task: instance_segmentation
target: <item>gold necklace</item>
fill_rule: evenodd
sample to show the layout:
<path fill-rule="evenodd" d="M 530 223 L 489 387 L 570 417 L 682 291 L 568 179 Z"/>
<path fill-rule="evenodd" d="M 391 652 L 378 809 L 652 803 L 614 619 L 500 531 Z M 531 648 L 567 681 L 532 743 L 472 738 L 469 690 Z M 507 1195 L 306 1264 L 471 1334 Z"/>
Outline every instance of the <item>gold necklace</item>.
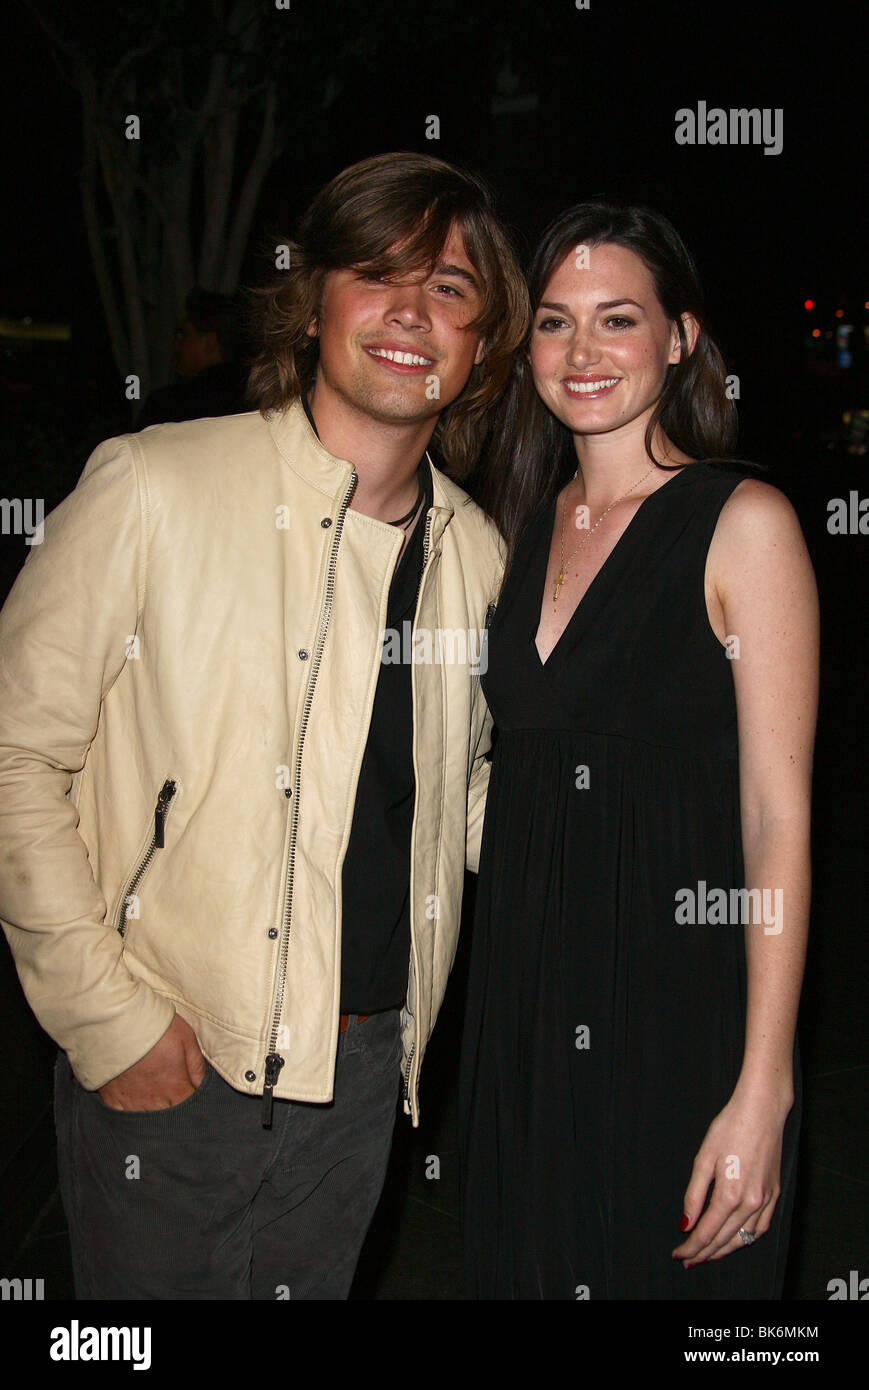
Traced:
<path fill-rule="evenodd" d="M 584 544 L 588 541 L 603 519 L 612 508 L 637 488 L 654 470 L 657 465 L 653 465 L 636 483 L 624 493 L 618 497 L 603 511 L 595 524 L 581 540 L 565 562 L 564 555 L 565 509 L 563 497 L 561 508 L 562 513 L 560 559 L 560 568 L 554 584 L 553 602 L 557 601 L 560 589 L 565 581 L 565 569 Z M 579 467 L 571 480 L 575 481 L 579 472 Z"/>

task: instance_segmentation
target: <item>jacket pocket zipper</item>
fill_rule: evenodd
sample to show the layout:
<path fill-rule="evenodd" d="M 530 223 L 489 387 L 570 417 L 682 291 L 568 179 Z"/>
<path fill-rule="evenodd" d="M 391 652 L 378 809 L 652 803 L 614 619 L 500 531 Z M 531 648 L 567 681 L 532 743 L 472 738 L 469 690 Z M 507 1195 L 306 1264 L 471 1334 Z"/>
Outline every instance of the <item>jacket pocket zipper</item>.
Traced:
<path fill-rule="evenodd" d="M 415 1049 L 415 1039 L 411 1045 L 405 1068 L 403 1089 L 404 1095 L 403 1097 L 405 1101 L 409 1101 L 409 1087 L 410 1077 Z"/>
<path fill-rule="evenodd" d="M 121 937 L 125 936 L 127 924 L 128 899 L 135 894 L 154 856 L 156 849 L 164 847 L 164 835 L 165 819 L 177 789 L 177 784 L 175 780 L 167 778 L 164 782 L 157 798 L 154 815 L 154 829 L 149 845 L 128 882 L 121 901 L 116 927 Z"/>

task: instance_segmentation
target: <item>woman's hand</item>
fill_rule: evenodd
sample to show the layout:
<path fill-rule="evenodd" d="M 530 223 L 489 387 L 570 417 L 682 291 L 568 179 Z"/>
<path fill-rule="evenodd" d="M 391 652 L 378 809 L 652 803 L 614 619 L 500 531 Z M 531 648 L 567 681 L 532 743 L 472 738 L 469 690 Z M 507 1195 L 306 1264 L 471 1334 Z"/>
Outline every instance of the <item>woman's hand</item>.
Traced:
<path fill-rule="evenodd" d="M 774 1090 L 742 1092 L 738 1085 L 729 1102 L 712 1122 L 694 1162 L 691 1177 L 684 1199 L 684 1228 L 692 1233 L 671 1254 L 682 1261 L 686 1269 L 697 1263 L 721 1258 L 743 1247 L 739 1227 L 760 1238 L 769 1228 L 780 1192 L 780 1175 L 783 1128 L 794 1098 Z M 712 1180 L 715 1184 L 708 1208 L 703 1209 Z"/>

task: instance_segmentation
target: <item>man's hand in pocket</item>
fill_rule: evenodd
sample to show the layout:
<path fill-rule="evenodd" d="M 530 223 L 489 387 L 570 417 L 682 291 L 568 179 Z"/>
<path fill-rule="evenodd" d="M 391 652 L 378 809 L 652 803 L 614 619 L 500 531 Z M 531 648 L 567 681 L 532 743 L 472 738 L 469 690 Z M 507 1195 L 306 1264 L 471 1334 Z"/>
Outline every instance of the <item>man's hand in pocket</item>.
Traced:
<path fill-rule="evenodd" d="M 100 1088 L 98 1094 L 109 1109 L 140 1111 L 157 1110 L 177 1105 L 191 1095 L 203 1081 L 206 1071 L 206 1063 L 193 1030 L 177 1012 L 170 1026 L 159 1040 L 144 1057 Z"/>

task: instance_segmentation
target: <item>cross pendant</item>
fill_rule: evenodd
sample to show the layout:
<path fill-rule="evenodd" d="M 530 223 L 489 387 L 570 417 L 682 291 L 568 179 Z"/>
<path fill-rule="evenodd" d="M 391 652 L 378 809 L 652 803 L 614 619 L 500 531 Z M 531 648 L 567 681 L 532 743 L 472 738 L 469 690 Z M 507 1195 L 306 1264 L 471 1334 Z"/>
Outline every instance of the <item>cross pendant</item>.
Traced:
<path fill-rule="evenodd" d="M 559 590 L 563 585 L 565 577 L 563 568 L 561 569 L 556 577 L 554 590 L 553 601 L 557 601 Z"/>

